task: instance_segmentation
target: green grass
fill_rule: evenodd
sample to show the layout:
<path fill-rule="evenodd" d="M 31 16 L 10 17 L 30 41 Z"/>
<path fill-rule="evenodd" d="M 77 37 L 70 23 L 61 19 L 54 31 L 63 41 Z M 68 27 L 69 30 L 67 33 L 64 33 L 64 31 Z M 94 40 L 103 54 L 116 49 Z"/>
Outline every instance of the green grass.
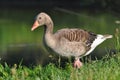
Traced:
<path fill-rule="evenodd" d="M 72 65 L 68 63 L 65 68 L 61 68 L 57 66 L 56 66 L 53 64 L 48 64 L 47 66 L 43 67 L 41 67 L 41 65 L 34 66 L 33 68 L 29 68 L 24 66 L 16 65 L 15 65 L 11 68 L 6 64 L 4 68 L 1 64 L 0 67 L 0 80 L 119 80 L 120 78 L 120 66 L 119 68 L 120 64 L 120 56 L 117 56 L 117 55 L 113 57 L 106 58 L 103 60 L 99 60 L 93 61 L 89 63 L 84 63 L 84 64 L 80 69 L 76 69 L 71 66 Z"/>
<path fill-rule="evenodd" d="M 1 63 L 0 66 L 0 80 L 119 80 L 120 78 L 120 54 L 119 49 L 120 51 L 119 28 L 120 24 L 117 24 L 114 22 L 120 18 L 112 14 L 108 13 L 94 14 L 96 15 L 92 14 L 91 15 L 83 12 L 84 13 L 79 13 L 79 15 L 70 14 L 62 12 L 56 11 L 50 11 L 49 13 L 52 17 L 54 21 L 55 25 L 55 31 L 62 28 L 67 27 L 73 28 L 71 27 L 82 28 L 97 33 L 101 33 L 105 34 L 105 33 L 115 35 L 113 39 L 110 39 L 103 44 L 103 46 L 99 46 L 99 48 L 104 47 L 112 48 L 117 50 L 117 54 L 113 55 L 112 57 L 108 56 L 107 56 L 101 60 L 97 60 L 88 62 L 85 62 L 82 68 L 78 69 L 75 69 L 73 68 L 71 63 L 66 63 L 66 64 L 65 68 L 62 68 L 57 65 L 56 67 L 53 63 L 50 63 L 47 65 L 43 67 L 42 65 L 38 65 L 31 68 L 32 67 L 27 67 L 20 65 L 13 65 L 13 67 L 8 66 L 8 65 L 6 62 L 4 67 Z M 42 44 L 43 28 L 40 28 L 36 30 L 33 32 L 30 31 L 33 21 L 34 18 L 37 13 L 39 13 L 39 11 L 35 11 L 33 10 L 29 11 L 21 10 L 4 10 L 0 12 L 0 38 L 0 49 L 1 55 L 3 51 L 5 51 L 10 44 L 22 44 L 26 43 L 30 44 L 33 43 L 40 44 L 43 48 Z M 115 30 L 117 27 L 118 31 L 116 29 L 116 33 Z"/>

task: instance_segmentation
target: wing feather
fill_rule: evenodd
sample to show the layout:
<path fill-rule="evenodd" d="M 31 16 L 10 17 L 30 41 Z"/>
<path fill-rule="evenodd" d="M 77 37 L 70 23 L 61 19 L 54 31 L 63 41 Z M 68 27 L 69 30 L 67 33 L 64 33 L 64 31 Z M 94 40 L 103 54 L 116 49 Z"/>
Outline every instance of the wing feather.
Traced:
<path fill-rule="evenodd" d="M 87 44 L 85 45 L 90 47 L 92 43 L 95 39 L 97 35 L 92 32 L 86 31 L 87 30 L 77 29 L 71 29 L 65 28 L 67 29 L 62 29 L 57 31 L 54 35 L 56 35 L 57 39 L 60 40 L 64 38 L 65 39 L 70 42 L 74 42 L 72 41 L 79 42 L 83 42 L 85 44 Z"/>

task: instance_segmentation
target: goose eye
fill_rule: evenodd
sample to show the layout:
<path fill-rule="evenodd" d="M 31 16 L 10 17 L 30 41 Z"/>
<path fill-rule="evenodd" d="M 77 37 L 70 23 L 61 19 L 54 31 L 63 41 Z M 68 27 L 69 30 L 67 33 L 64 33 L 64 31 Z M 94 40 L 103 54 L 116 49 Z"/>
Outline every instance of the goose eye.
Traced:
<path fill-rule="evenodd" d="M 38 18 L 41 19 L 41 17 Z"/>

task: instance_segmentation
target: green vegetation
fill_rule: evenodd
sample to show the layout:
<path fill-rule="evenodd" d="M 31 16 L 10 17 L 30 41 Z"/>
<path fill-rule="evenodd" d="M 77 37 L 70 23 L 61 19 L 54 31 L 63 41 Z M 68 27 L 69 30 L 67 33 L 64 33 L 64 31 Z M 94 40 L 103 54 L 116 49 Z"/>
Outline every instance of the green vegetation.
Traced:
<path fill-rule="evenodd" d="M 107 47 L 111 49 L 112 48 L 116 50 L 118 52 L 117 53 L 111 56 L 105 56 L 102 60 L 98 60 L 87 62 L 84 63 L 83 67 L 82 67 L 79 69 L 74 69 L 71 65 L 73 64 L 69 63 L 65 65 L 67 66 L 64 68 L 58 67 L 60 66 L 56 66 L 52 63 L 49 63 L 49 64 L 43 67 L 40 65 L 35 66 L 31 68 L 32 67 L 27 67 L 20 65 L 13 65 L 13 67 L 8 66 L 7 62 L 6 64 L 5 62 L 5 66 L 4 66 L 0 64 L 0 80 L 119 80 L 120 78 L 120 43 L 119 36 L 120 38 L 119 31 L 120 24 L 117 24 L 114 22 L 120 18 L 112 14 L 108 13 L 95 14 L 91 14 L 91 15 L 84 12 L 82 13 L 76 14 L 78 15 L 71 14 L 52 11 L 49 12 L 51 13 L 49 13 L 53 19 L 55 24 L 55 31 L 62 28 L 67 27 L 71 27 L 82 28 L 87 30 L 92 31 L 96 33 L 100 33 L 105 34 L 105 33 L 110 34 L 115 34 L 114 38 L 107 41 L 103 45 L 98 47 L 100 48 L 104 46 Z M 2 53 L 2 51 L 6 50 L 7 46 L 9 46 L 11 44 L 20 44 L 29 43 L 27 44 L 36 43 L 42 45 L 42 37 L 40 36 L 43 36 L 43 28 L 40 29 L 40 28 L 36 30 L 33 32 L 30 31 L 33 21 L 34 16 L 40 11 L 34 11 L 11 10 L 11 11 L 4 10 L 0 12 L 0 45 L 0 53 Z"/>
<path fill-rule="evenodd" d="M 99 60 L 93 61 L 90 63 L 84 63 L 84 66 L 79 69 L 75 69 L 70 65 L 72 64 L 67 64 L 65 68 L 64 69 L 54 65 L 55 64 L 48 64 L 47 66 L 43 67 L 41 67 L 40 65 L 33 67 L 35 68 L 30 68 L 22 66 L 19 66 L 17 67 L 16 63 L 12 68 L 8 67 L 7 63 L 4 68 L 1 64 L 0 67 L 0 80 L 119 80 L 120 78 L 120 66 L 119 68 L 120 64 L 120 56 L 114 56 L 109 59 L 105 58 L 104 60 Z"/>

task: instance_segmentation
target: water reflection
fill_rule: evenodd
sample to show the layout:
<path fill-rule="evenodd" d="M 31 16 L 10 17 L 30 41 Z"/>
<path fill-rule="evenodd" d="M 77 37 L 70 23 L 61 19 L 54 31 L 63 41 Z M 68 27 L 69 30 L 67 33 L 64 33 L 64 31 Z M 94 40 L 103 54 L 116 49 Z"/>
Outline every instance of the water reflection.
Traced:
<path fill-rule="evenodd" d="M 50 59 L 48 55 L 50 55 L 46 53 L 39 45 L 35 44 L 19 44 L 17 45 L 10 45 L 7 47 L 6 54 L 5 52 L 3 56 L 2 54 L 3 58 L 2 56 L 2 62 L 1 60 L 2 63 L 7 62 L 7 63 L 12 65 L 13 64 L 20 64 L 18 63 L 22 62 L 22 65 L 26 65 L 29 66 L 30 65 L 43 64 L 43 65 L 47 63 L 49 60 Z"/>
<path fill-rule="evenodd" d="M 59 56 L 58 55 L 54 55 L 50 56 L 52 55 L 46 52 L 46 51 L 42 49 L 40 45 L 34 44 L 19 44 L 15 45 L 9 45 L 7 48 L 6 54 L 5 52 L 4 55 L 1 56 L 3 56 L 1 60 L 1 63 L 8 62 L 6 63 L 10 65 L 17 64 L 19 65 L 21 63 L 26 66 L 36 65 L 40 64 L 44 66 L 49 63 L 53 63 L 57 65 L 59 65 L 59 64 L 64 67 L 65 66 L 67 62 L 69 62 L 68 58 L 62 57 L 60 58 L 61 60 L 60 64 L 58 60 L 59 58 Z M 98 49 L 94 49 L 96 50 L 92 52 L 90 56 L 89 54 L 88 56 L 83 58 L 83 61 L 87 60 L 91 60 L 89 59 L 93 60 L 100 59 L 105 56 L 107 52 L 105 51 L 108 51 L 108 53 L 113 54 L 117 52 L 114 50 Z M 74 59 L 72 57 L 71 61 L 73 62 Z"/>

